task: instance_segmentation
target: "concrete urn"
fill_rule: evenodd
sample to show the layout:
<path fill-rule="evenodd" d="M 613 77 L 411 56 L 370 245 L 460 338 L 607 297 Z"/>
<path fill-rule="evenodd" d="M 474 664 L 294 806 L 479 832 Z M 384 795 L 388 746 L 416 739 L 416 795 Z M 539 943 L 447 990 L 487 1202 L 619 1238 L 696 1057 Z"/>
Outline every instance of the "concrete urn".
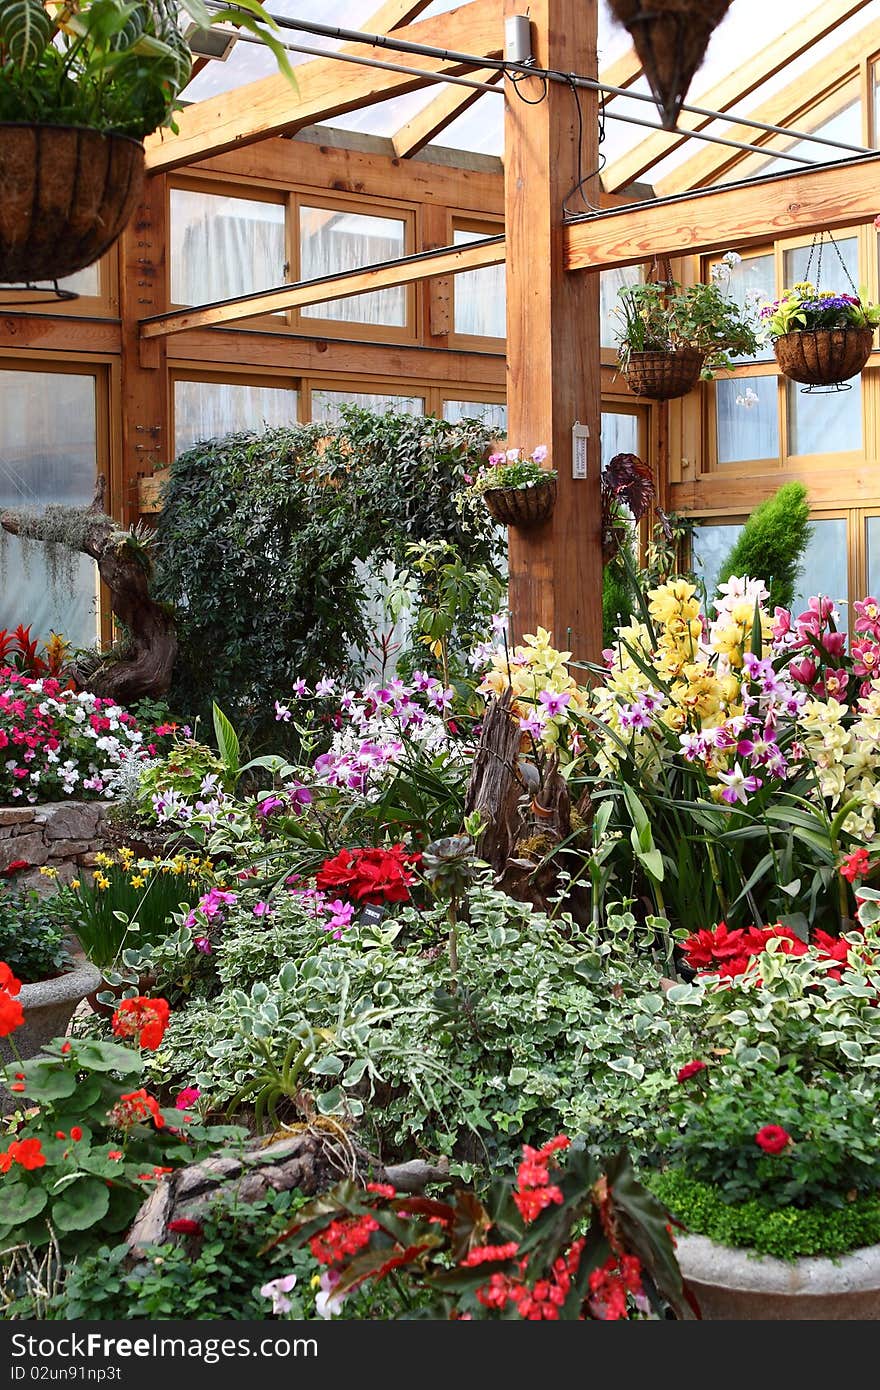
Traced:
<path fill-rule="evenodd" d="M 783 1320 L 880 1320 L 880 1244 L 866 1247 L 835 1258 L 808 1257 L 787 1261 L 717 1244 L 702 1235 L 678 1236 L 676 1252 L 685 1284 L 696 1300 L 704 1320 L 778 1321 Z"/>

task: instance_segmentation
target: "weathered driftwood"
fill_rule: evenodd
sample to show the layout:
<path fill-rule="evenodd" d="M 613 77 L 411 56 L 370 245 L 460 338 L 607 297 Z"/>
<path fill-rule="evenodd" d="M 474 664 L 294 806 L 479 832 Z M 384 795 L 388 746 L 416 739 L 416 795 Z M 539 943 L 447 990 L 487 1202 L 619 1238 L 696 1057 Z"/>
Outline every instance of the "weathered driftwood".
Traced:
<path fill-rule="evenodd" d="M 111 610 L 125 637 L 121 652 L 109 655 L 88 677 L 88 687 L 94 694 L 126 704 L 147 696 L 160 696 L 169 690 L 177 646 L 173 616 L 169 608 L 153 599 L 149 591 L 152 566 L 143 538 L 122 528 L 103 511 L 105 483 L 103 476 L 98 481 L 95 498 L 88 508 L 49 507 L 39 514 L 7 509 L 0 514 L 0 525 L 6 532 L 26 539 L 64 545 L 96 560 L 100 576 L 110 592 Z"/>
<path fill-rule="evenodd" d="M 259 1200 L 269 1192 L 298 1190 L 309 1197 L 325 1190 L 344 1177 L 361 1177 L 391 1183 L 398 1192 L 421 1192 L 429 1182 L 447 1180 L 448 1166 L 444 1159 L 436 1166 L 419 1159 L 384 1168 L 336 1129 L 307 1129 L 266 1145 L 255 1142 L 238 1152 L 231 1150 L 182 1169 L 160 1182 L 142 1205 L 125 1240 L 134 1257 L 140 1254 L 145 1247 L 165 1243 L 169 1238 L 169 1222 L 182 1218 L 197 1219 L 221 1192 L 245 1203 Z"/>

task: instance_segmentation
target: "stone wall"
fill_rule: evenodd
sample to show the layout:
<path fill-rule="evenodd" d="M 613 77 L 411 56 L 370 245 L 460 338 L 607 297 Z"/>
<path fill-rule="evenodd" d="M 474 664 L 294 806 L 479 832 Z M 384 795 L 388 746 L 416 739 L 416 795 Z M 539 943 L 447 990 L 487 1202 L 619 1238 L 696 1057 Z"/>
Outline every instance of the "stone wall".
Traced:
<path fill-rule="evenodd" d="M 4 873 L 15 861 L 26 861 L 32 869 L 15 873 L 13 879 L 17 886 L 32 886 L 38 889 L 48 889 L 50 881 L 38 872 L 43 865 L 57 869 L 59 879 L 67 883 L 83 868 L 93 865 L 95 854 L 106 848 L 108 840 L 106 814 L 110 803 L 98 801 L 66 801 L 21 807 L 0 806 L 0 873 Z"/>

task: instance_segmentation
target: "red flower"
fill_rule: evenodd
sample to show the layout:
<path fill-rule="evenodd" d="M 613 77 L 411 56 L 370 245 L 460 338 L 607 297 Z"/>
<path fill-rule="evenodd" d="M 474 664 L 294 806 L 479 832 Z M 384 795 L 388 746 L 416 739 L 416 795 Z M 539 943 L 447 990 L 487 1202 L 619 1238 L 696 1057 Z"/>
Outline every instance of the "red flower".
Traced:
<path fill-rule="evenodd" d="M 389 1198 L 394 1198 L 396 1195 L 396 1190 L 392 1184 L 375 1182 L 370 1182 L 366 1184 L 366 1191 Z"/>
<path fill-rule="evenodd" d="M 188 1218 L 178 1218 L 168 1223 L 168 1230 L 173 1233 L 187 1235 L 196 1235 L 201 1233 L 202 1227 L 198 1221 Z"/>
<path fill-rule="evenodd" d="M 379 848 L 343 849 L 334 857 L 324 862 L 316 875 L 316 885 L 319 890 L 343 893 L 352 901 L 364 903 L 377 904 L 409 901 L 409 888 L 416 880 L 411 868 L 421 860 L 420 854 L 405 854 L 403 845 L 397 844 L 387 850 Z"/>
<path fill-rule="evenodd" d="M 486 1262 L 503 1261 L 513 1258 L 518 1254 L 519 1246 L 515 1241 L 502 1245 L 474 1246 L 468 1254 L 460 1263 L 462 1267 L 474 1267 Z"/>
<path fill-rule="evenodd" d="M 707 1069 L 707 1063 L 696 1059 L 684 1065 L 678 1072 L 676 1078 L 678 1083 L 683 1083 L 691 1079 L 702 1071 Z"/>
<path fill-rule="evenodd" d="M 31 1171 L 46 1165 L 46 1159 L 42 1152 L 39 1138 L 31 1138 L 19 1141 L 13 1141 L 5 1153 L 0 1153 L 0 1172 L 7 1173 L 13 1163 L 17 1163 L 26 1170 Z"/>
<path fill-rule="evenodd" d="M 137 1181 L 147 1181 L 158 1180 L 169 1173 L 173 1171 L 172 1167 L 166 1166 L 155 1166 L 152 1170 L 146 1171 L 137 1175 Z"/>
<path fill-rule="evenodd" d="M 702 929 L 685 940 L 681 947 L 687 958 L 687 964 L 693 969 L 705 969 L 710 968 L 723 961 L 743 955 L 743 933 L 741 929 L 729 930 L 722 920 L 715 929 Z"/>
<path fill-rule="evenodd" d="M 380 1228 L 373 1217 L 364 1216 L 333 1220 L 323 1232 L 313 1235 L 308 1241 L 313 1256 L 319 1263 L 329 1265 L 341 1260 L 346 1255 L 354 1255 L 369 1244 L 372 1232 Z"/>
<path fill-rule="evenodd" d="M 0 877 L 10 877 L 21 871 L 32 867 L 28 860 L 13 860 L 5 870 L 0 871 Z"/>
<path fill-rule="evenodd" d="M 157 1100 L 142 1088 L 140 1090 L 122 1095 L 119 1102 L 110 1110 L 108 1118 L 117 1128 L 127 1129 L 140 1122 L 152 1121 L 156 1129 L 164 1128 L 166 1122 L 160 1110 Z"/>
<path fill-rule="evenodd" d="M 13 995 L 17 995 L 20 993 L 21 983 L 13 974 L 6 962 L 0 961 L 0 990 L 4 990 Z"/>
<path fill-rule="evenodd" d="M 83 1136 L 83 1132 L 80 1126 L 73 1126 L 70 1131 L 70 1137 L 75 1143 L 81 1140 Z"/>
<path fill-rule="evenodd" d="M 852 884 L 858 879 L 862 879 L 867 876 L 870 868 L 869 854 L 867 848 L 861 847 L 850 854 L 843 860 L 840 870 L 841 875 Z"/>
<path fill-rule="evenodd" d="M 776 1156 L 783 1152 L 792 1142 L 791 1136 L 778 1125 L 764 1125 L 754 1136 L 756 1144 L 767 1154 Z"/>
<path fill-rule="evenodd" d="M 61 1046 L 61 1053 L 67 1055 L 71 1050 L 71 1044 L 68 1040 Z"/>
<path fill-rule="evenodd" d="M 170 1007 L 165 999 L 136 996 L 122 1001 L 114 1013 L 112 1021 L 112 1030 L 117 1037 L 126 1038 L 137 1037 L 140 1048 L 155 1050 L 160 1045 L 168 1023 Z"/>
<path fill-rule="evenodd" d="M 108 1151 L 107 1158 L 112 1161 L 120 1161 L 123 1157 L 123 1150 L 113 1149 Z"/>
<path fill-rule="evenodd" d="M 5 990 L 0 989 L 0 1037 L 7 1036 L 24 1023 L 24 1013 L 19 1000 Z"/>

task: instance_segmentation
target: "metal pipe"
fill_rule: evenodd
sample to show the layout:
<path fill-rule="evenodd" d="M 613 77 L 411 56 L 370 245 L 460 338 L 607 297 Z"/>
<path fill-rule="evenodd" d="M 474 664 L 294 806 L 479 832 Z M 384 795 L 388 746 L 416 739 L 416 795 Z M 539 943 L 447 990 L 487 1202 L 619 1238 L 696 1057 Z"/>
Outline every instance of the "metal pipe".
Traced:
<path fill-rule="evenodd" d="M 656 104 L 650 95 L 577 75 L 537 67 L 533 64 L 516 64 L 504 59 L 494 59 L 430 46 L 388 35 L 372 35 L 361 31 L 269 14 L 280 28 L 297 30 L 342 41 L 387 48 L 420 56 L 469 64 L 474 67 L 493 67 L 508 73 L 516 71 L 525 76 L 535 76 L 631 99 Z M 776 125 L 733 113 L 716 111 L 684 103 L 681 111 L 735 124 L 742 124 L 765 132 L 842 149 L 848 153 L 865 154 L 872 152 L 863 147 Z M 206 0 L 210 9 L 224 8 L 220 0 Z M 682 131 L 681 135 L 699 138 L 702 132 Z M 343 56 L 319 50 L 321 56 Z M 741 143 L 733 146 L 749 150 L 754 148 Z M 632 124 L 645 124 L 632 119 Z M 662 126 L 647 127 L 664 130 Z"/>

